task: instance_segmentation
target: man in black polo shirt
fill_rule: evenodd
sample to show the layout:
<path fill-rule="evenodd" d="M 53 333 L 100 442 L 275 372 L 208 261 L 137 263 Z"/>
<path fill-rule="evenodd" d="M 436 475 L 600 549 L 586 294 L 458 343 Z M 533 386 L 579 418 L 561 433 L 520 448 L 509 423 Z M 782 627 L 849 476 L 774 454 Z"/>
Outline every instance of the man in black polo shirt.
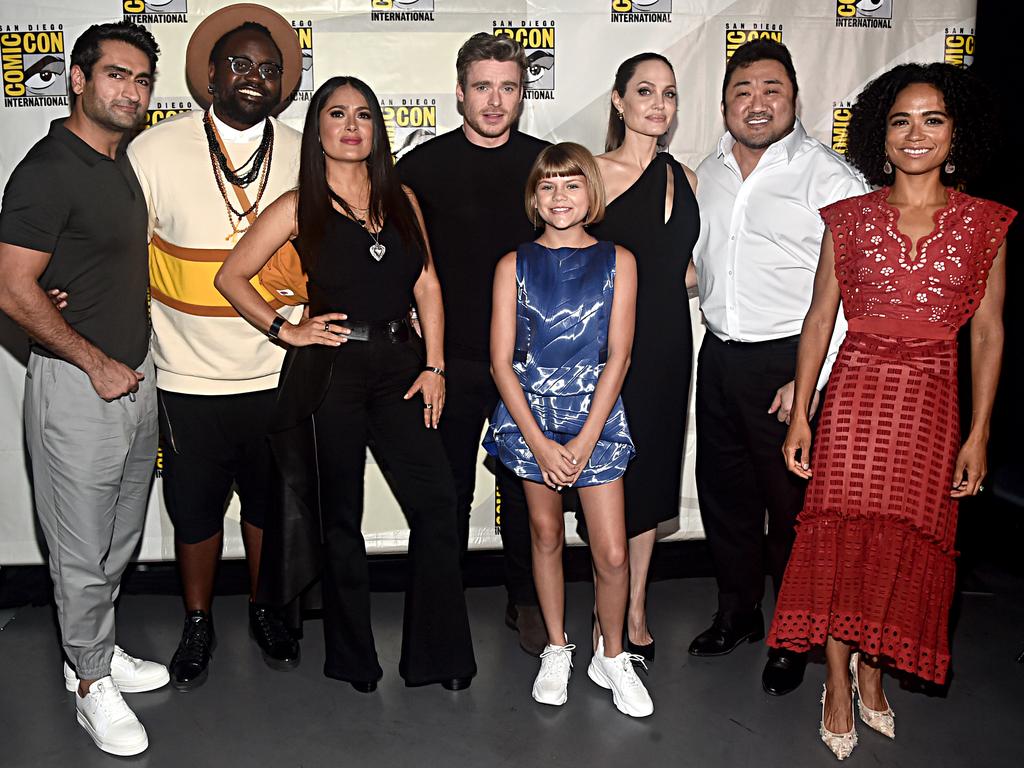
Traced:
<path fill-rule="evenodd" d="M 25 389 L 25 433 L 32 466 L 36 510 L 49 552 L 49 565 L 65 655 L 64 678 L 68 691 L 76 691 L 77 720 L 101 750 L 118 755 L 134 755 L 148 748 L 147 733 L 120 694 L 159 688 L 169 680 L 165 666 L 133 658 L 115 645 L 114 604 L 122 575 L 142 532 L 157 446 L 156 402 L 153 365 L 149 355 L 147 229 L 146 199 L 124 152 L 125 139 L 140 126 L 149 102 L 158 52 L 156 41 L 143 26 L 122 22 L 92 26 L 77 40 L 71 55 L 72 114 L 57 121 L 15 169 L 5 189 L 0 220 L 0 307 L 33 338 Z M 71 304 L 60 314 L 44 291 L 68 290 Z"/>
<path fill-rule="evenodd" d="M 520 244 L 535 238 L 536 230 L 523 211 L 524 186 L 535 158 L 548 143 L 515 130 L 523 97 L 526 61 L 522 48 L 511 39 L 478 32 L 458 51 L 456 94 L 464 125 L 417 147 L 397 164 L 402 181 L 415 192 L 423 212 L 444 300 L 447 396 L 444 417 L 438 426 L 456 482 L 461 539 L 466 549 L 481 432 L 499 398 L 489 370 L 489 341 L 493 280 L 496 261 Z M 520 645 L 530 654 L 539 655 L 548 641 L 533 585 L 529 523 L 520 479 L 497 463 L 497 484 L 501 506 L 501 533 L 509 598 L 505 623 L 519 631 Z"/>

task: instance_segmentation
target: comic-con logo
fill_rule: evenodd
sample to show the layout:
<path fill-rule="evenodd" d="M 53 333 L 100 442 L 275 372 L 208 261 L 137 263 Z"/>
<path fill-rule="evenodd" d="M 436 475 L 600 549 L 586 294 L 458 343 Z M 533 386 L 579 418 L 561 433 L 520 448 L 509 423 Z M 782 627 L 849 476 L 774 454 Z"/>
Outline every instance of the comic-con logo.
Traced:
<path fill-rule="evenodd" d="M 975 28 L 946 28 L 944 38 L 944 62 L 957 66 L 965 68 L 973 65 L 975 44 Z"/>
<path fill-rule="evenodd" d="M 401 22 L 434 22 L 435 0 L 369 0 L 371 8 L 370 21 Z"/>
<path fill-rule="evenodd" d="M 833 102 L 832 117 L 831 148 L 837 153 L 841 155 L 845 155 L 848 147 L 848 132 L 850 120 L 852 113 L 852 103 L 843 101 L 841 102 Z"/>
<path fill-rule="evenodd" d="M 26 25 L 23 32 L 18 25 L 5 26 L 0 34 L 0 56 L 2 60 L 4 107 L 68 106 L 68 86 L 63 24 Z"/>
<path fill-rule="evenodd" d="M 551 20 L 534 20 L 514 22 L 504 20 L 496 21 L 492 24 L 492 34 L 496 36 L 507 36 L 517 41 L 524 49 L 527 60 L 527 65 L 524 98 L 541 99 L 553 99 L 555 83 L 555 23 Z"/>
<path fill-rule="evenodd" d="M 436 136 L 437 128 L 437 97 L 390 96 L 381 99 L 380 104 L 389 141 L 394 159 L 399 159 L 420 144 Z"/>
<path fill-rule="evenodd" d="M 611 22 L 616 23 L 638 23 L 671 22 L 672 0 L 611 0 Z"/>
<path fill-rule="evenodd" d="M 183 97 L 154 99 L 146 113 L 145 127 L 149 128 L 180 113 L 192 111 L 194 107 L 192 99 Z"/>
<path fill-rule="evenodd" d="M 783 43 L 783 24 L 767 22 L 727 22 L 725 32 L 725 44 L 726 62 L 730 59 L 737 49 L 748 42 L 759 39 L 770 39 L 780 43 Z"/>
<path fill-rule="evenodd" d="M 836 27 L 891 28 L 893 12 L 893 0 L 856 0 L 852 2 L 848 0 L 837 0 L 836 11 Z"/>
<path fill-rule="evenodd" d="M 187 0 L 121 0 L 125 20 L 141 24 L 174 23 L 187 23 Z"/>
<path fill-rule="evenodd" d="M 297 35 L 302 55 L 302 71 L 299 85 L 294 101 L 309 101 L 315 88 L 314 83 L 313 63 L 314 59 L 313 50 L 313 25 L 311 20 L 299 21 L 292 20 L 291 24 Z"/>

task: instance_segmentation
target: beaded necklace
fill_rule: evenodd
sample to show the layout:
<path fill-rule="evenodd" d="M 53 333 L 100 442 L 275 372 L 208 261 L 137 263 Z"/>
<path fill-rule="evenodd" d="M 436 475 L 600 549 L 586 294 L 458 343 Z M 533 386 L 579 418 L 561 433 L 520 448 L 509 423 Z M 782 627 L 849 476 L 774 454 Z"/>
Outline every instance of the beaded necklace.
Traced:
<path fill-rule="evenodd" d="M 272 160 L 274 131 L 271 121 L 267 118 L 261 142 L 256 151 L 239 169 L 251 164 L 249 170 L 241 174 L 231 169 L 222 146 L 222 140 L 208 111 L 203 116 L 204 128 L 206 132 L 214 178 L 225 205 L 232 232 L 224 240 L 234 241 L 249 228 L 242 226 L 242 221 L 258 215 L 260 203 L 264 194 L 269 177 Z M 259 183 L 255 201 L 244 210 L 236 210 L 227 192 L 227 182 L 236 187 L 236 193 L 259 178 Z"/>

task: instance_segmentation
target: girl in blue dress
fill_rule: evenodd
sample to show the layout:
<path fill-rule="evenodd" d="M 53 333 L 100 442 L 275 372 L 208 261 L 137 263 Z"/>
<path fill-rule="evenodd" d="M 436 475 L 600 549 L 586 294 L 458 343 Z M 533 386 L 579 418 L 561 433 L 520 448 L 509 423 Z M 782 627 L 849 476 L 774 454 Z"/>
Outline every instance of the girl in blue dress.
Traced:
<path fill-rule="evenodd" d="M 588 525 L 596 576 L 597 611 L 603 634 L 587 672 L 592 681 L 611 691 L 617 709 L 637 718 L 653 713 L 651 698 L 634 671 L 634 657 L 622 649 L 623 623 L 628 592 L 628 569 L 622 477 L 634 451 L 619 394 L 628 366 L 633 337 L 636 289 L 636 264 L 631 252 L 608 241 L 598 241 L 584 229 L 603 218 L 605 193 L 593 156 L 579 144 L 563 143 L 545 148 L 538 156 L 527 182 L 525 201 L 528 215 L 545 229 L 539 238 L 504 256 L 496 268 L 491 335 L 491 367 L 501 398 L 485 440 L 485 448 L 523 479 L 531 526 L 534 579 L 549 638 L 533 688 L 534 700 L 551 705 L 565 704 L 574 648 L 564 632 L 564 583 L 562 565 L 564 526 L 560 490 L 576 486 Z"/>

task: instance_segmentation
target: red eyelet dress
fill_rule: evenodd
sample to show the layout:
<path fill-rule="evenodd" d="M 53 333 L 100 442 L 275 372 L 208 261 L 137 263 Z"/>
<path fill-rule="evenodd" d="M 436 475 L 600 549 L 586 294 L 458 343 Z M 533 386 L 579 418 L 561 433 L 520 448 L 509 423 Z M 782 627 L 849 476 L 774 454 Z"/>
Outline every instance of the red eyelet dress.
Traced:
<path fill-rule="evenodd" d="M 1016 211 L 949 189 L 947 205 L 935 214 L 933 232 L 919 241 L 913 261 L 911 240 L 897 231 L 898 210 L 886 203 L 890 190 L 886 188 L 835 203 L 820 211 L 833 236 L 836 274 L 849 327 L 832 372 L 811 456 L 812 473 L 767 643 L 801 652 L 833 636 L 922 679 L 942 684 L 949 668 L 948 615 L 953 592 L 957 503 L 949 498 L 960 441 L 957 395 L 957 330 L 970 319 L 983 298 L 989 269 Z"/>

